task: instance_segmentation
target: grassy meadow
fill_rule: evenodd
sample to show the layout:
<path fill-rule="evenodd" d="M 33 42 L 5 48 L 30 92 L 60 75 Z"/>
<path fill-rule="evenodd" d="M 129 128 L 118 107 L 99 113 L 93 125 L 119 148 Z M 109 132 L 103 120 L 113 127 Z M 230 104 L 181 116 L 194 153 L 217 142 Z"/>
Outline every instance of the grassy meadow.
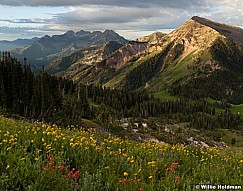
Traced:
<path fill-rule="evenodd" d="M 150 142 L 140 143 L 122 139 L 113 135 L 109 132 L 102 130 L 87 129 L 77 126 L 70 126 L 65 129 L 61 128 L 54 124 L 46 124 L 37 122 L 31 123 L 23 121 L 17 121 L 0 116 L 0 190 L 5 191 L 13 190 L 58 191 L 62 190 L 67 191 L 71 190 L 88 191 L 103 191 L 107 190 L 116 191 L 139 191 L 168 190 L 174 191 L 179 190 L 196 190 L 195 185 L 200 184 L 210 184 L 243 185 L 243 154 L 241 149 L 221 148 L 223 149 L 213 147 L 205 148 L 189 145 L 187 146 L 179 145 L 158 144 Z"/>

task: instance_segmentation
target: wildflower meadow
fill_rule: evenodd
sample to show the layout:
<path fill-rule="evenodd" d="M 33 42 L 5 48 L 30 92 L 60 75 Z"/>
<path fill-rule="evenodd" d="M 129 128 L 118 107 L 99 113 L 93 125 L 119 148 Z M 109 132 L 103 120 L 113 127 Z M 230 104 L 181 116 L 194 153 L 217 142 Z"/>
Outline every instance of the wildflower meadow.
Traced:
<path fill-rule="evenodd" d="M 188 145 L 173 145 L 148 142 L 141 143 L 128 140 L 124 140 L 105 131 L 92 129 L 85 129 L 79 126 L 70 126 L 66 128 L 61 128 L 54 124 L 46 124 L 37 122 L 33 123 L 22 121 L 17 121 L 0 116 L 0 190 L 7 191 L 11 190 L 58 191 L 62 190 L 67 191 L 71 190 L 84 191 L 138 191 L 169 190 L 173 191 L 180 190 L 196 190 L 196 185 L 202 184 L 221 185 L 239 185 L 243 186 L 243 154 L 240 149 L 207 147 L 199 147 Z"/>

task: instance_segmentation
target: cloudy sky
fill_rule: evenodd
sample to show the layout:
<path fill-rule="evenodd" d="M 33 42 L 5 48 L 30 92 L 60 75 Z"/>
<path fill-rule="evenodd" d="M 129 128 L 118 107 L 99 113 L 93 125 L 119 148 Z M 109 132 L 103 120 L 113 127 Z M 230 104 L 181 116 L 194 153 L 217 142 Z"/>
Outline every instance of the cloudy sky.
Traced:
<path fill-rule="evenodd" d="M 195 15 L 205 17 L 215 21 L 238 26 L 243 27 L 243 5 L 242 0 L 0 0 L 0 40 L 11 40 L 19 38 L 31 38 L 35 36 L 41 37 L 47 34 L 51 35 L 63 33 L 68 30 L 78 31 L 82 29 L 91 31 L 98 30 L 112 29 L 127 38 L 132 39 L 149 34 L 155 31 L 159 31 L 168 32 L 182 24 Z"/>

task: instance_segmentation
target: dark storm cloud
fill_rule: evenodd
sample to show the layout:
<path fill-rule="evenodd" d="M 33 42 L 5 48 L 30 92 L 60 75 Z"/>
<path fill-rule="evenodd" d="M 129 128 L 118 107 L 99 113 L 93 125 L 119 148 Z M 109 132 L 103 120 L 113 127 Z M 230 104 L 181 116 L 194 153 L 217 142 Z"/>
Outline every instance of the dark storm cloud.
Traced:
<path fill-rule="evenodd" d="M 128 7 L 148 7 L 161 6 L 175 8 L 186 8 L 189 6 L 202 6 L 206 5 L 205 0 L 57 0 L 59 1 L 53 0 L 0 0 L 0 5 L 21 6 L 34 6 L 32 7 L 39 6 L 70 6 L 91 5 L 107 5 L 111 6 Z"/>

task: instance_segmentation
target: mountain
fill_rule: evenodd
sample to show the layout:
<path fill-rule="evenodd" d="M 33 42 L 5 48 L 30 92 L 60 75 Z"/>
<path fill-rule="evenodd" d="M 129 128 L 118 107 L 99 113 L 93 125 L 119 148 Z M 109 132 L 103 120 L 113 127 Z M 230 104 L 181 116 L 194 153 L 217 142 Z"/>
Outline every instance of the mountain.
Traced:
<path fill-rule="evenodd" d="M 46 65 L 64 56 L 67 56 L 80 49 L 92 45 L 98 45 L 103 44 L 110 41 L 116 41 L 122 44 L 124 44 L 128 41 L 111 30 L 107 30 L 103 32 L 97 31 L 91 32 L 82 30 L 77 32 L 69 31 L 64 34 L 60 35 L 54 35 L 51 37 L 47 35 L 39 39 L 35 43 L 25 47 L 16 49 L 11 51 L 12 55 L 21 60 L 26 57 L 30 63 L 30 64 L 34 65 L 38 67 L 42 65 Z"/>
<path fill-rule="evenodd" d="M 162 38 L 166 36 L 166 34 L 161 32 L 155 32 L 150 35 L 139 38 L 136 39 L 137 42 L 143 42 L 148 44 L 148 52 L 151 53 L 155 51 L 162 50 L 162 46 L 166 40 L 165 38 Z"/>
<path fill-rule="evenodd" d="M 129 66 L 134 67 L 129 63 L 133 63 L 134 60 L 136 60 L 142 56 L 142 55 L 147 54 L 146 52 L 148 48 L 148 43 L 132 41 L 129 41 L 129 42 L 122 46 L 118 49 L 113 52 L 108 52 L 111 54 L 106 54 L 106 58 L 102 59 L 95 59 L 92 63 L 87 65 L 84 67 L 77 68 L 76 70 L 71 70 L 75 67 L 76 63 L 70 65 L 69 69 L 61 74 L 65 77 L 70 78 L 76 81 L 81 81 L 88 84 L 93 83 L 99 85 L 103 85 L 112 79 L 115 80 L 115 83 L 118 83 L 119 80 L 116 80 L 116 74 L 119 74 L 122 68 Z M 92 55 L 90 56 L 90 52 L 86 52 L 84 58 L 86 57 L 92 57 L 96 58 L 98 56 Z"/>
<path fill-rule="evenodd" d="M 68 56 L 66 56 L 54 61 L 54 62 L 50 64 L 45 68 L 51 73 L 55 73 L 60 75 L 63 71 L 67 72 L 72 73 L 72 71 L 76 72 L 77 70 L 86 66 L 90 66 L 103 60 L 108 56 L 118 49 L 123 46 L 122 44 L 116 41 L 111 41 L 104 44 L 98 45 L 92 45 L 81 49 L 75 52 Z"/>
<path fill-rule="evenodd" d="M 195 16 L 169 34 L 165 34 L 157 32 L 145 37 L 140 38 L 133 42 L 129 42 L 103 60 L 88 66 L 84 68 L 73 71 L 70 77 L 74 80 L 89 84 L 92 83 L 114 88 L 114 87 L 129 90 L 145 89 L 152 92 L 165 91 L 169 91 L 173 94 L 196 99 L 203 97 L 209 97 L 219 100 L 226 99 L 233 103 L 243 103 L 243 99 L 241 95 L 243 94 L 243 29 L 219 23 L 203 18 Z"/>
<path fill-rule="evenodd" d="M 219 23 L 214 22 L 208 19 L 199 17 L 197 16 L 195 16 L 191 19 L 201 24 L 209 27 L 217 31 L 221 34 L 222 34 L 226 37 L 230 39 L 236 43 L 243 45 L 243 32 L 241 28 L 227 25 Z"/>
<path fill-rule="evenodd" d="M 40 38 L 35 37 L 31 39 L 19 39 L 12 41 L 8 41 L 6 40 L 0 41 L 0 51 L 7 51 L 18 48 L 30 45 L 37 41 Z"/>
<path fill-rule="evenodd" d="M 243 49 L 242 45 L 243 33 L 243 29 L 218 23 L 199 17 L 193 17 L 190 20 L 174 31 L 160 39 L 162 51 L 156 53 L 150 57 L 142 58 L 145 60 L 134 69 L 128 73 L 120 85 L 127 89 L 133 89 L 144 88 L 154 92 L 163 90 L 167 90 L 174 94 L 192 98 L 209 97 L 220 100 L 226 99 L 233 103 L 242 103 L 243 99 L 240 96 L 243 92 L 242 86 L 243 82 L 242 76 L 243 72 Z"/>
<path fill-rule="evenodd" d="M 199 17 L 191 17 L 193 18 L 171 33 L 164 37 L 167 41 L 161 46 L 165 49 L 151 59 L 148 59 L 127 76 L 125 80 L 125 85 L 128 89 L 133 88 L 146 87 L 151 91 L 157 91 L 166 89 L 171 91 L 173 94 L 196 98 L 205 97 L 210 97 L 216 99 L 226 99 L 234 103 L 243 103 L 243 99 L 238 97 L 243 93 L 242 85 L 243 63 L 243 49 L 241 40 L 243 37 L 243 29 L 218 23 Z M 149 74 L 144 71 L 149 62 L 155 67 L 151 69 L 150 74 Z M 140 77 L 135 77 L 140 73 L 144 74 Z M 137 79 L 137 83 L 134 83 L 134 79 Z"/>

